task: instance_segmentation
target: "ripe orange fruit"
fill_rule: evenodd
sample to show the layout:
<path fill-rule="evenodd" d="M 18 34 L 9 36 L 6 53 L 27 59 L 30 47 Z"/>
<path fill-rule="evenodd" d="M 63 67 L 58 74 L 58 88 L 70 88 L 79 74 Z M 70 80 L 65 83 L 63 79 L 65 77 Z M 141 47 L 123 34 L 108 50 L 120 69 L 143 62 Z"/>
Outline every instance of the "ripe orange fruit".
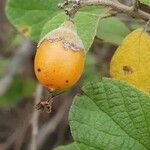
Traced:
<path fill-rule="evenodd" d="M 39 44 L 37 50 L 35 57 L 34 64 L 34 68 L 36 76 L 41 84 L 46 87 L 52 91 L 57 90 L 62 90 L 72 86 L 73 85 L 78 81 L 83 71 L 84 66 L 85 58 L 84 48 L 82 43 L 75 30 L 74 25 L 71 21 L 67 21 L 61 25 L 58 29 L 54 30 L 46 35 Z"/>

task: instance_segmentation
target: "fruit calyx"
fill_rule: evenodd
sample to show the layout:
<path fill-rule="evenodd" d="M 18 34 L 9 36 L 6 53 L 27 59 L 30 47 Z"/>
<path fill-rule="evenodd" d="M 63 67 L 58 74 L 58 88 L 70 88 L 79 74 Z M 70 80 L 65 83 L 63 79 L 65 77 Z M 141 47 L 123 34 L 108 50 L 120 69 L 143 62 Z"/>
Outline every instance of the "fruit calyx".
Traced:
<path fill-rule="evenodd" d="M 84 50 L 84 47 L 82 42 L 78 35 L 74 24 L 73 21 L 69 20 L 67 21 L 66 21 L 60 25 L 60 27 L 50 32 L 38 43 L 38 47 L 40 46 L 43 41 L 48 41 L 53 42 L 62 41 L 64 45 L 65 50 L 66 49 L 70 49 L 74 51 L 77 51 Z"/>

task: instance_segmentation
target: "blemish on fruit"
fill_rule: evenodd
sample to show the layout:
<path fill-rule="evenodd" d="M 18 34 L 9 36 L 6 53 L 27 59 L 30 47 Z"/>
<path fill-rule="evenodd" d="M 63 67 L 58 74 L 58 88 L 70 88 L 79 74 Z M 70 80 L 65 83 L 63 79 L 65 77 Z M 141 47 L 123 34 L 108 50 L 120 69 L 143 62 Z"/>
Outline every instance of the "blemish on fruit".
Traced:
<path fill-rule="evenodd" d="M 36 70 L 39 72 L 41 72 L 41 69 L 39 68 Z"/>
<path fill-rule="evenodd" d="M 129 66 L 123 66 L 123 70 L 125 74 L 132 74 L 133 73 L 133 69 Z"/>
<path fill-rule="evenodd" d="M 69 83 L 69 81 L 67 80 L 64 82 Z"/>

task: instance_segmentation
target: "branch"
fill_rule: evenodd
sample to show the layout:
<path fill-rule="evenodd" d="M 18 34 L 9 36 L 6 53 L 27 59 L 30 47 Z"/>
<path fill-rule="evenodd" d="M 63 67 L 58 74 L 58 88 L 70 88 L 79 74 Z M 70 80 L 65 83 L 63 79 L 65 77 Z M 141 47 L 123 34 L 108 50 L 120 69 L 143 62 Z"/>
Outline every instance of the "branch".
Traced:
<path fill-rule="evenodd" d="M 132 0 L 133 7 L 133 11 L 136 11 L 137 12 L 139 8 L 139 1 L 137 0 Z"/>
<path fill-rule="evenodd" d="M 75 15 L 80 8 L 80 5 L 73 5 L 73 7 L 69 9 L 70 8 L 66 9 L 68 8 L 65 9 L 67 15 L 69 15 L 69 19 L 73 19 Z"/>
<path fill-rule="evenodd" d="M 80 5 L 80 8 L 87 6 L 102 6 L 109 7 L 116 11 L 120 13 L 125 13 L 130 16 L 135 17 L 137 17 L 145 20 L 149 20 L 150 18 L 150 14 L 139 9 L 136 11 L 135 12 L 135 7 L 138 8 L 137 7 L 137 0 L 136 1 L 136 2 L 135 4 L 135 0 L 134 2 L 134 6 L 132 8 L 132 6 L 130 7 L 120 3 L 121 2 L 114 2 L 110 0 L 79 0 L 81 1 L 73 0 L 68 0 L 68 3 L 71 3 Z M 136 7 L 135 5 L 136 4 L 136 5 Z"/>
<path fill-rule="evenodd" d="M 28 149 L 33 150 L 37 150 L 38 148 L 37 147 L 37 143 L 38 129 L 38 125 L 39 115 L 39 111 L 35 110 L 33 110 L 33 112 L 31 120 L 32 122 L 31 121 L 32 127 L 32 132 L 31 139 L 30 148 Z M 41 85 L 37 85 L 35 97 L 35 102 L 34 100 L 35 105 L 40 102 L 42 96 L 43 88 Z"/>
<path fill-rule="evenodd" d="M 16 52 L 16 53 L 12 59 L 9 66 L 8 67 L 5 73 L 3 78 L 0 81 L 0 96 L 3 95 L 8 88 L 11 84 L 13 80 L 14 75 L 16 75 L 20 70 L 26 61 L 28 57 L 32 54 L 33 50 L 31 42 L 26 39 L 27 38 L 22 38 L 21 43 Z"/>

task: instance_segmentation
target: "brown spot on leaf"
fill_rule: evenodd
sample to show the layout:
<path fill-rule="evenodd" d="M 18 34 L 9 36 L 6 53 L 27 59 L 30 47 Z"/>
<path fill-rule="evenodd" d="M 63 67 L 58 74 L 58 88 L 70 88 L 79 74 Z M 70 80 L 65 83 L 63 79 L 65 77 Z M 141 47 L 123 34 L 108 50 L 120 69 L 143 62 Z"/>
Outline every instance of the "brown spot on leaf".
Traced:
<path fill-rule="evenodd" d="M 125 74 L 132 74 L 133 73 L 133 69 L 129 66 L 123 66 L 123 70 Z"/>
<path fill-rule="evenodd" d="M 29 26 L 21 26 L 23 27 L 19 27 L 20 34 L 21 32 L 23 35 L 27 35 L 30 31 L 30 30 Z"/>

